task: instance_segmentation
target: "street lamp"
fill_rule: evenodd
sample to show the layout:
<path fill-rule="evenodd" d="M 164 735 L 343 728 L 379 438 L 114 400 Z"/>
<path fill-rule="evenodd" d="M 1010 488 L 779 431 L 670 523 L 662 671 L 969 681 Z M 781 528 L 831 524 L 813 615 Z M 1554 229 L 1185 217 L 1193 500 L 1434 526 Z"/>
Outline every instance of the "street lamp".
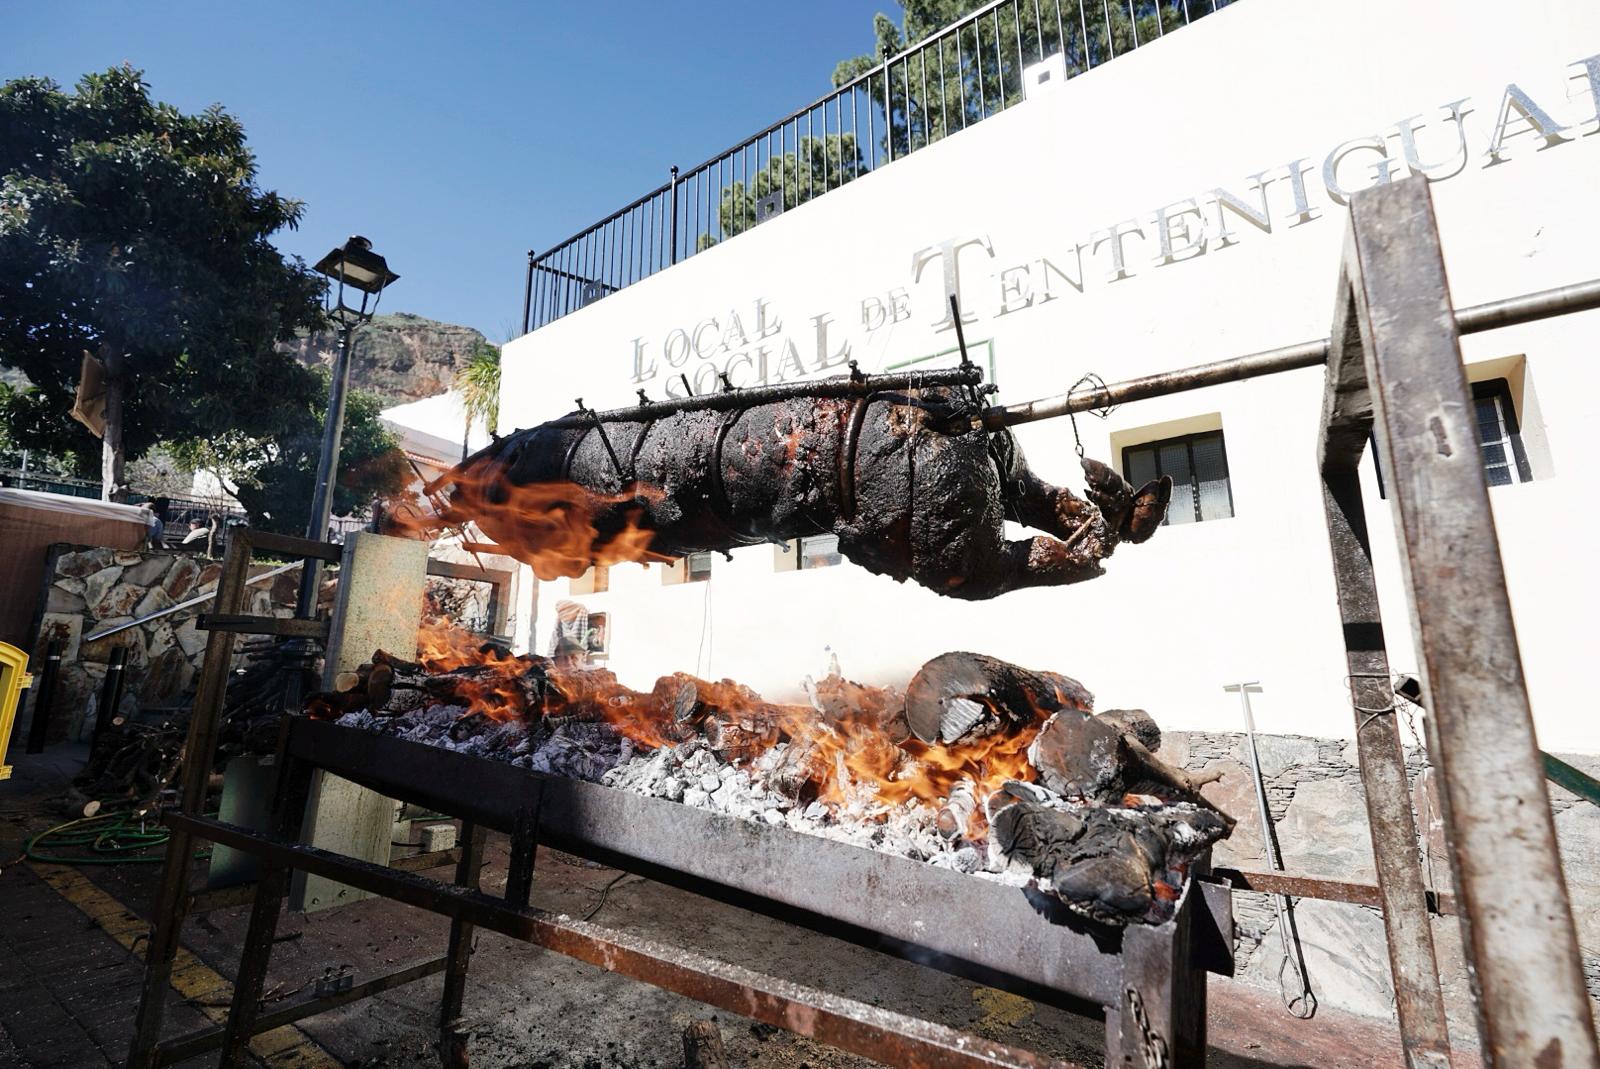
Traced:
<path fill-rule="evenodd" d="M 328 315 L 340 328 L 338 349 L 334 365 L 307 537 L 318 542 L 327 537 L 340 449 L 351 354 L 351 339 L 354 329 L 374 317 L 382 291 L 400 277 L 388 269 L 385 258 L 373 252 L 370 240 L 352 235 L 343 246 L 333 249 L 313 267 L 338 285 L 328 290 Z M 307 560 L 304 565 L 296 615 L 302 618 L 314 617 L 321 568 L 319 561 Z M 346 301 L 348 289 L 351 302 L 357 292 L 361 297 L 356 307 Z"/>

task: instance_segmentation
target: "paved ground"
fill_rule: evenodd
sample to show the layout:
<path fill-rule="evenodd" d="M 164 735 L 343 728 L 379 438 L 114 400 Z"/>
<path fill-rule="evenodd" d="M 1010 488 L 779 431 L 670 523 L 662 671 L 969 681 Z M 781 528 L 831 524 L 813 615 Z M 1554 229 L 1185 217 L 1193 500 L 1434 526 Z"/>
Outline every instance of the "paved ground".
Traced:
<path fill-rule="evenodd" d="M 66 819 L 62 801 L 77 752 L 67 747 L 38 758 L 14 757 L 18 773 L 0 795 L 0 1067 L 118 1066 L 127 1049 L 142 971 L 139 959 L 159 865 L 72 867 L 33 863 L 19 858 L 25 836 Z M 687 946 L 709 955 L 1089 1066 L 1101 1065 L 1102 1024 L 632 877 L 547 850 L 539 856 L 533 904 L 580 917 L 599 906 L 595 922 Z M 500 936 L 479 934 L 467 996 L 473 1066 L 482 1069 L 626 1069 L 682 1065 L 680 1031 L 693 1018 L 714 1016 L 704 1006 Z M 1309 1023 L 1291 1019 L 1269 993 L 1212 979 L 1209 1065 L 1229 1069 L 1275 1066 L 1359 1067 L 1402 1065 L 1397 1036 L 1388 1024 L 1325 1010 Z M 311 916 L 290 914 L 281 921 L 268 988 L 274 1005 L 304 997 L 327 968 L 349 967 L 358 981 L 441 953 L 447 925 L 441 918 L 375 899 Z M 334 1066 L 398 1069 L 438 1065 L 433 1045 L 441 980 L 435 976 L 257 1038 L 259 1064 L 306 1069 Z M 191 919 L 169 997 L 167 1036 L 222 1018 L 246 920 L 241 907 Z M 732 1062 L 755 1069 L 853 1069 L 874 1064 L 729 1015 L 717 1016 Z M 485 888 L 504 887 L 504 843 L 492 838 Z"/>

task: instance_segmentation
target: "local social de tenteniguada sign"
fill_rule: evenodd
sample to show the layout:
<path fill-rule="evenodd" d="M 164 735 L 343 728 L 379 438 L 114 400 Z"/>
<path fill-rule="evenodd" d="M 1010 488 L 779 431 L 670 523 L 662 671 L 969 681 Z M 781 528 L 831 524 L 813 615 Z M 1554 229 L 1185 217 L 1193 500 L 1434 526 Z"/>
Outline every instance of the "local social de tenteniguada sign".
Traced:
<path fill-rule="evenodd" d="M 1344 207 L 1354 191 L 1418 174 L 1438 183 L 1475 168 L 1487 169 L 1507 164 L 1513 142 L 1538 154 L 1600 133 L 1600 58 L 1598 54 L 1570 63 L 1570 77 L 1586 84 L 1593 115 L 1568 117 L 1539 103 L 1515 83 L 1506 85 L 1481 150 L 1473 148 L 1470 97 L 1441 104 L 1439 122 L 1454 129 L 1453 151 L 1430 158 L 1419 149 L 1419 132 L 1427 126 L 1422 113 L 1408 116 L 1379 131 L 1340 142 L 1320 158 L 1304 157 L 1249 175 L 1242 193 L 1217 186 L 1092 232 L 1074 246 L 1006 265 L 987 234 L 966 234 L 941 240 L 911 254 L 909 287 L 926 282 L 924 295 L 901 285 L 861 299 L 848 328 L 835 311 L 806 316 L 809 326 L 795 332 L 767 297 L 670 331 L 660 338 L 633 338 L 630 377 L 637 388 L 658 382 L 669 397 L 801 379 L 847 363 L 852 357 L 851 330 L 865 335 L 910 319 L 915 308 L 931 308 L 935 332 L 955 327 L 947 295 L 958 296 L 964 323 L 976 322 L 980 304 L 1000 318 L 1053 302 L 1068 290 L 1082 293 L 1089 284 L 1114 284 L 1137 276 L 1136 262 L 1157 269 L 1199 259 L 1236 245 L 1250 231 L 1271 235 L 1325 218 L 1322 199 Z M 973 262 L 981 262 L 995 288 L 980 293 L 971 283 Z M 1270 190 L 1281 209 L 1275 216 Z"/>

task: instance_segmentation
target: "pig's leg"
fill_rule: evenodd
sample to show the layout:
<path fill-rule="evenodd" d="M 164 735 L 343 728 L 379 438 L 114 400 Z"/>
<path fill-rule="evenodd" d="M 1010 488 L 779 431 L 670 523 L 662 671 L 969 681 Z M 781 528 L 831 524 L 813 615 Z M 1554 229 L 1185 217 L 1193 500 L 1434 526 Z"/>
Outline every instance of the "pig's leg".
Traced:
<path fill-rule="evenodd" d="M 1087 458 L 1083 460 L 1088 501 L 1077 496 L 1070 489 L 1045 482 L 1024 466 L 1019 472 L 1013 501 L 1020 521 L 1064 540 L 1080 559 L 1086 551 L 1096 561 L 1110 555 L 1120 541 L 1140 543 L 1148 539 L 1162 522 L 1171 493 L 1171 478 L 1163 476 L 1136 490 L 1119 474 L 1100 462 Z"/>
<path fill-rule="evenodd" d="M 1009 541 L 1003 546 L 1008 575 L 1005 584 L 1007 590 L 1030 587 L 1066 585 L 1098 577 L 1104 573 L 1100 561 L 1106 553 L 1100 551 L 1101 543 L 1084 536 L 1072 543 L 1047 535 L 1039 535 L 1028 539 Z"/>

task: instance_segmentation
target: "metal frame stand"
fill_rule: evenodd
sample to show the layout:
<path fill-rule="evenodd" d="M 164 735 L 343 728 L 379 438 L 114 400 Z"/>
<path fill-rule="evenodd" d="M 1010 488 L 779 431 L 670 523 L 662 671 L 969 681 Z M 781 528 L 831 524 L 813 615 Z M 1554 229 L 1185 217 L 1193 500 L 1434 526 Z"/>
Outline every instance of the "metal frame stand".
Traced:
<path fill-rule="evenodd" d="M 927 959 L 926 949 L 901 949 L 893 923 L 867 932 L 848 903 L 825 915 L 821 901 L 858 899 L 882 912 L 931 870 L 918 863 L 604 788 L 300 717 L 287 722 L 277 758 L 282 778 L 274 830 L 266 834 L 208 818 L 173 812 L 163 818 L 173 829 L 257 856 L 262 864 L 225 1037 L 223 1066 L 241 1065 L 249 1038 L 280 1022 L 255 1015 L 290 870 L 305 870 L 451 919 L 439 1020 L 441 1064 L 465 1067 L 468 1039 L 461 1017 L 473 930 L 482 927 L 889 1064 L 1037 1069 L 1060 1063 L 967 1034 L 621 932 L 528 908 L 537 843 L 544 842 L 786 920 L 906 956 Z M 1226 888 L 1192 879 L 1172 922 L 1092 932 L 1054 927 L 1014 890 L 951 873 L 948 879 L 977 893 L 969 902 L 935 887 L 929 896 L 968 916 L 1000 915 L 994 927 L 1037 946 L 1053 967 L 1048 978 L 954 962 L 937 966 L 1059 1001 L 1080 1010 L 1103 1007 L 1110 1062 L 1139 1069 L 1180 1069 L 1204 1064 L 1206 969 L 1220 966 L 1231 942 Z M 306 785 L 317 768 L 463 820 L 467 841 L 452 885 L 300 843 L 293 815 L 303 811 Z M 486 829 L 509 833 L 512 847 L 503 900 L 476 889 Z M 798 865 L 830 873 L 787 900 L 761 899 L 755 889 L 784 884 Z M 962 928 L 962 942 L 985 938 L 983 929 Z M 683 825 L 676 839 L 662 833 L 667 823 Z M 922 916 L 925 903 L 912 900 L 910 914 Z M 746 878 L 718 875 L 732 865 Z M 717 840 L 738 849 L 707 850 Z"/>
<path fill-rule="evenodd" d="M 251 565 L 256 553 L 336 563 L 343 554 L 339 545 L 241 528 L 231 534 L 212 613 L 202 614 L 196 626 L 209 634 L 185 744 L 182 782 L 177 807 L 162 814 L 171 829 L 161 878 L 152 908 L 153 925 L 145 956 L 146 970 L 127 1065 L 132 1069 L 151 1069 L 179 1062 L 224 1045 L 225 1028 L 208 1028 L 162 1042 L 160 1035 L 183 921 L 190 915 L 281 895 L 287 889 L 287 869 L 265 871 L 257 884 L 194 892 L 189 889 L 197 836 L 173 816 L 200 817 L 216 752 L 226 689 L 238 634 L 271 635 L 327 642 L 329 622 L 323 619 L 285 619 L 242 614 Z M 449 956 L 420 962 L 336 993 L 259 1015 L 252 1003 L 249 1035 L 257 1034 L 447 969 Z M 494 583 L 497 621 L 503 609 L 508 575 L 443 561 L 429 561 L 428 574 Z M 297 782 L 281 778 L 273 809 L 275 831 L 292 826 L 297 834 L 306 802 Z M 391 871 L 408 872 L 459 860 L 465 866 L 475 841 L 481 858 L 481 833 L 463 848 L 399 859 L 390 866 Z M 269 924 L 263 910 L 253 911 L 252 927 Z"/>
<path fill-rule="evenodd" d="M 1356 465 L 1371 434 L 1387 474 L 1425 692 L 1437 735 L 1436 762 L 1466 954 L 1485 1060 L 1491 1066 L 1600 1064 L 1504 576 L 1437 229 L 1427 183 L 1416 177 L 1353 197 L 1333 322 L 1319 456 L 1350 674 L 1351 692 L 1403 1041 L 1412 1066 L 1448 1065 L 1448 1039 L 1423 890 Z"/>

